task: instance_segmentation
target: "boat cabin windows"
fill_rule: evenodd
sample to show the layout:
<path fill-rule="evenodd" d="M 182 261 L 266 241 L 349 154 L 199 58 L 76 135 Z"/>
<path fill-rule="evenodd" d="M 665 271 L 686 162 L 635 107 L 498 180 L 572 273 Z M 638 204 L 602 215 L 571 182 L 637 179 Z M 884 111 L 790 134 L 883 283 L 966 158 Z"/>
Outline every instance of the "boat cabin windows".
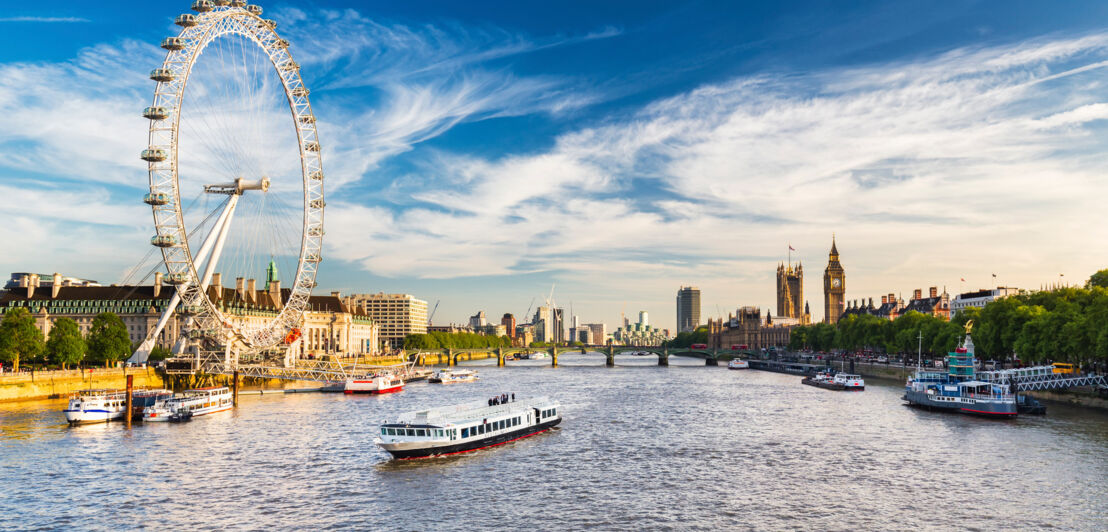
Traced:
<path fill-rule="evenodd" d="M 469 428 L 462 428 L 461 436 L 462 438 L 466 438 L 469 437 Z"/>

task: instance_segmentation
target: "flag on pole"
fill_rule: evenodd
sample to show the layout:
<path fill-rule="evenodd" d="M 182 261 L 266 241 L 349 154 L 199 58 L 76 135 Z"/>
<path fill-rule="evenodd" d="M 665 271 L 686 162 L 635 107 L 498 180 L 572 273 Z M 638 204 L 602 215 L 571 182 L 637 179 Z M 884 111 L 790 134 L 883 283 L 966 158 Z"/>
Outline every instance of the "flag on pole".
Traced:
<path fill-rule="evenodd" d="M 791 243 L 788 247 L 790 251 L 795 251 L 795 247 L 794 249 L 791 245 Z"/>
<path fill-rule="evenodd" d="M 967 281 L 963 278 L 959 279 L 962 281 L 960 282 L 964 282 Z"/>

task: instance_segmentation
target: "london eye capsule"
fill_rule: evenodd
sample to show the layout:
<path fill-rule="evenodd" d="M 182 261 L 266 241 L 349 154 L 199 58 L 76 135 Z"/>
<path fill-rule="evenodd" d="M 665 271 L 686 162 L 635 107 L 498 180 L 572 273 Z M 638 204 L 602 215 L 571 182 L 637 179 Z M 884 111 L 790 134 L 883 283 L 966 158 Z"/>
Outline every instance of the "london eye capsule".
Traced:
<path fill-rule="evenodd" d="M 310 200 L 309 204 L 312 208 L 319 209 L 323 208 L 325 205 L 325 201 L 321 199 Z"/>
<path fill-rule="evenodd" d="M 322 171 L 314 171 L 309 174 L 309 178 L 313 180 L 323 180 L 324 175 Z"/>
<path fill-rule="evenodd" d="M 162 192 L 151 192 L 153 193 L 146 194 L 144 198 L 144 203 L 154 206 L 158 206 L 167 205 L 170 200 L 169 194 Z"/>
<path fill-rule="evenodd" d="M 294 71 L 300 68 L 298 64 L 294 61 L 290 59 L 281 65 L 281 69 L 285 71 Z"/>
<path fill-rule="evenodd" d="M 170 69 L 166 68 L 158 68 L 153 70 L 150 74 L 150 78 L 155 81 L 162 82 L 169 82 L 174 80 L 175 76 L 174 72 Z"/>
<path fill-rule="evenodd" d="M 264 10 L 260 6 L 251 4 L 246 6 L 246 10 L 250 13 L 256 16 L 261 16 Z"/>
<path fill-rule="evenodd" d="M 245 0 L 231 0 L 230 2 L 230 6 L 232 7 L 239 8 L 245 7 L 247 4 Z"/>
<path fill-rule="evenodd" d="M 277 21 L 270 19 L 264 19 L 264 24 L 271 29 L 276 29 L 277 25 Z"/>
<path fill-rule="evenodd" d="M 316 121 L 315 117 L 311 115 L 307 115 L 299 117 L 299 122 L 304 125 L 313 125 Z"/>
<path fill-rule="evenodd" d="M 314 237 L 319 236 L 323 236 L 324 233 L 322 228 L 318 226 L 312 226 L 307 230 L 307 234 Z"/>
<path fill-rule="evenodd" d="M 187 13 L 178 16 L 175 20 L 175 24 L 182 27 L 193 27 L 199 24 L 195 15 Z"/>
<path fill-rule="evenodd" d="M 164 49 L 169 50 L 183 50 L 188 42 L 184 39 L 177 37 L 168 37 L 163 39 L 160 46 Z"/>
<path fill-rule="evenodd" d="M 163 120 L 168 118 L 169 114 L 167 109 L 163 107 L 158 106 L 156 107 L 146 107 L 143 111 L 142 116 L 148 119 L 155 120 Z"/>
<path fill-rule="evenodd" d="M 318 263 L 322 260 L 319 254 L 315 253 L 308 253 L 305 257 L 305 261 L 310 262 L 314 262 Z"/>
<path fill-rule="evenodd" d="M 179 308 L 178 313 L 185 316 L 195 316 L 203 312 L 204 308 L 202 305 L 184 305 Z"/>
<path fill-rule="evenodd" d="M 210 0 L 197 0 L 192 3 L 192 8 L 193 10 L 201 13 L 211 11 L 214 7 L 215 4 Z"/>
<path fill-rule="evenodd" d="M 157 247 L 165 248 L 172 247 L 176 245 L 176 238 L 172 235 L 157 235 L 151 238 L 151 244 Z"/>
<path fill-rule="evenodd" d="M 230 5 L 230 0 L 213 0 L 213 2 L 212 2 L 215 6 L 224 7 Z"/>
<path fill-rule="evenodd" d="M 171 285 L 178 286 L 186 284 L 189 280 L 187 273 L 181 272 L 173 273 L 166 276 L 164 279 L 166 283 Z"/>
<path fill-rule="evenodd" d="M 282 38 L 278 38 L 274 43 L 274 46 L 284 49 L 284 48 L 288 48 L 289 44 L 290 43 L 286 40 Z"/>
<path fill-rule="evenodd" d="M 320 148 L 318 142 L 305 142 L 304 147 L 305 151 L 312 152 L 319 152 Z"/>
<path fill-rule="evenodd" d="M 164 161 L 167 157 L 167 151 L 161 148 L 151 147 L 141 152 L 141 158 L 148 162 L 159 162 Z"/>
<path fill-rule="evenodd" d="M 305 87 L 301 86 L 299 87 L 293 88 L 290 92 L 292 96 L 297 97 L 304 98 L 308 96 L 310 91 Z"/>

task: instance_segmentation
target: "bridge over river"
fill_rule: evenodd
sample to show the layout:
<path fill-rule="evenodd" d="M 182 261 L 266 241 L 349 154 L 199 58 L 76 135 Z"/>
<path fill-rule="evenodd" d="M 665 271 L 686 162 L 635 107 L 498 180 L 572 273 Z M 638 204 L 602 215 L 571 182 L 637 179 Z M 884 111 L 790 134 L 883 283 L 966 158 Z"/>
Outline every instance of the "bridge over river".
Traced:
<path fill-rule="evenodd" d="M 441 364 L 451 366 L 463 361 L 496 357 L 498 366 L 504 366 L 519 355 L 545 353 L 553 367 L 558 367 L 558 356 L 568 352 L 585 354 L 594 353 L 605 357 L 607 366 L 611 367 L 615 365 L 615 356 L 621 354 L 639 354 L 646 353 L 656 356 L 659 366 L 669 366 L 669 356 L 676 356 L 703 359 L 708 366 L 717 366 L 720 360 L 726 361 L 746 354 L 736 351 L 713 349 L 673 348 L 650 346 L 618 346 L 523 348 L 516 347 L 504 348 L 454 349 L 424 350 L 411 355 L 418 365 L 437 365 Z"/>

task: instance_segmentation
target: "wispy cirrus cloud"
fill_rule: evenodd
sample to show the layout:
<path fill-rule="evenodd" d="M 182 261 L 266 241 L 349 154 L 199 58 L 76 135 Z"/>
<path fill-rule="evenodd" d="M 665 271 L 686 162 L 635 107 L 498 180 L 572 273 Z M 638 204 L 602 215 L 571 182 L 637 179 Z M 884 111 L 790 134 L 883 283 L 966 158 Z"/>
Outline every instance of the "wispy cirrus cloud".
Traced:
<path fill-rule="evenodd" d="M 785 241 L 823 255 L 834 230 L 868 274 L 850 286 L 861 293 L 886 292 L 891 281 L 907 277 L 954 281 L 975 265 L 932 257 L 973 256 L 976 264 L 1009 264 L 1012 276 L 1029 276 L 1053 260 L 1092 269 L 1095 257 L 1074 257 L 1088 240 L 1108 237 L 1108 221 L 1097 205 L 1108 189 L 1100 154 L 1106 148 L 1103 62 L 1108 57 L 1108 34 L 1072 38 L 1044 39 L 1004 46 L 966 48 L 919 60 L 778 76 L 760 75 L 710 85 L 656 102 L 625 118 L 614 118 L 560 136 L 549 151 L 490 159 L 441 152 L 401 187 L 422 205 L 359 213 L 377 220 L 366 236 L 347 235 L 341 223 L 332 233 L 333 253 L 382 275 L 439 277 L 555 271 L 584 286 L 637 285 L 699 279 L 702 285 L 732 288 L 748 302 L 768 301 L 772 295 L 735 287 L 736 269 L 751 268 L 767 278 Z M 329 216 L 340 216 L 359 207 L 340 204 Z M 613 260 L 620 264 L 621 276 L 611 277 Z"/>
<path fill-rule="evenodd" d="M 92 22 L 88 19 L 79 17 L 57 17 L 35 16 L 17 16 L 15 17 L 0 17 L 0 23 L 30 22 L 35 23 L 81 23 Z"/>

